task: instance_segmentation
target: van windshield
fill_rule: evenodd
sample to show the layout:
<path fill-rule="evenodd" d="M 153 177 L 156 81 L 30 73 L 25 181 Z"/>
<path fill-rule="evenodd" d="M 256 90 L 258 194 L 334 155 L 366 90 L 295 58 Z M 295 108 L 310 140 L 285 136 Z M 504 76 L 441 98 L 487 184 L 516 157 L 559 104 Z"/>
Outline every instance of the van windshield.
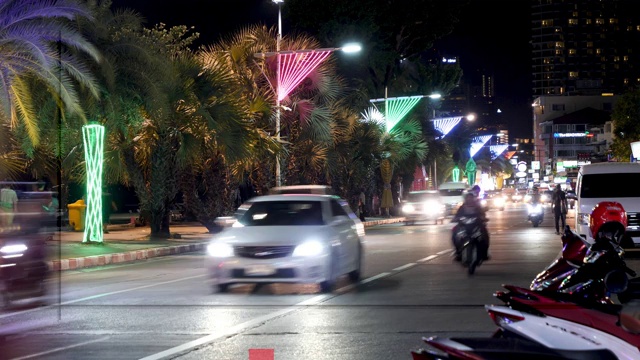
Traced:
<path fill-rule="evenodd" d="M 640 187 L 637 185 L 640 184 L 640 173 L 609 173 L 607 174 L 595 174 L 583 175 L 581 188 L 580 197 L 585 198 L 610 198 L 633 197 L 640 197 Z"/>

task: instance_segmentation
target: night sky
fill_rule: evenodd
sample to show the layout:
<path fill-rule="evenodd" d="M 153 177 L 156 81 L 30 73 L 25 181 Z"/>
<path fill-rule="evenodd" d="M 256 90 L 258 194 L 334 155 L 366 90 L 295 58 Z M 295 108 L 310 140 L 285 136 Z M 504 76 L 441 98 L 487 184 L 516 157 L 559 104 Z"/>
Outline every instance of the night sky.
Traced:
<path fill-rule="evenodd" d="M 470 5 L 461 15 L 461 20 L 454 32 L 436 43 L 435 47 L 441 52 L 460 58 L 460 64 L 464 72 L 470 73 L 479 68 L 495 75 L 496 87 L 496 102 L 509 122 L 510 137 L 530 137 L 532 132 L 531 117 L 531 54 L 529 45 L 530 37 L 530 2 L 522 0 L 471 0 Z M 270 0 L 182 0 L 178 1 L 136 0 L 113 0 L 113 8 L 126 7 L 137 11 L 147 19 L 147 26 L 161 22 L 170 26 L 179 25 L 195 26 L 195 31 L 199 32 L 203 43 L 211 43 L 217 41 L 220 37 L 233 32 L 246 25 L 258 23 L 277 25 L 277 6 Z M 282 32 L 287 31 L 285 18 Z"/>

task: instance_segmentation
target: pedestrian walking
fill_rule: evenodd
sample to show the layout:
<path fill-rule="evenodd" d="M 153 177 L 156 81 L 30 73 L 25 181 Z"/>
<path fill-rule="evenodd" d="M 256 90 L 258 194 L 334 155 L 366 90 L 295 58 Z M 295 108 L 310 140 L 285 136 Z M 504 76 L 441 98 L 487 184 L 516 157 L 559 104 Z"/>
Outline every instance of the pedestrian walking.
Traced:
<path fill-rule="evenodd" d="M 554 215 L 556 234 L 560 234 L 561 228 L 563 232 L 566 225 L 567 203 L 566 194 L 562 189 L 560 184 L 557 184 L 552 197 L 552 202 Z M 563 226 L 560 228 L 560 224 Z"/>
<path fill-rule="evenodd" d="M 18 211 L 18 199 L 16 191 L 12 189 L 12 188 L 9 182 L 5 182 L 0 190 L 0 226 L 4 227 L 13 225 L 13 222 L 15 215 Z"/>
<path fill-rule="evenodd" d="M 366 196 L 363 188 L 361 191 L 359 195 L 359 200 L 358 204 L 359 214 L 360 220 L 364 222 L 365 220 L 366 199 Z"/>

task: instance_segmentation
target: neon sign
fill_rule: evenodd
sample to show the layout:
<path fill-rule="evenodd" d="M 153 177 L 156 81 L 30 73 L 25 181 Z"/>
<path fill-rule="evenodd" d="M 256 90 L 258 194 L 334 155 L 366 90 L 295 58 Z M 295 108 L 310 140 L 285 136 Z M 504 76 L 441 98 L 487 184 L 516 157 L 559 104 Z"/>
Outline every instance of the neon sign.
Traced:
<path fill-rule="evenodd" d="M 575 132 L 573 133 L 554 133 L 554 138 L 575 137 L 585 137 L 589 134 L 585 133 Z"/>

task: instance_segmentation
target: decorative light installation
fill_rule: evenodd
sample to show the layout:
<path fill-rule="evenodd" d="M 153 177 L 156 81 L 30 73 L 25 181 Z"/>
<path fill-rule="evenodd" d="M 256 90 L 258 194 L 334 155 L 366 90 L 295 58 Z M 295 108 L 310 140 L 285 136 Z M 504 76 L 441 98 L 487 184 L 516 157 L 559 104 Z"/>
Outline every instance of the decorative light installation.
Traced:
<path fill-rule="evenodd" d="M 455 182 L 459 182 L 460 180 L 460 170 L 458 166 L 456 164 L 452 170 L 452 181 Z"/>
<path fill-rule="evenodd" d="M 493 136 L 491 135 L 482 135 L 484 136 L 479 136 L 474 138 L 471 144 L 470 150 L 470 157 L 473 157 L 486 143 Z"/>
<path fill-rule="evenodd" d="M 508 147 L 508 145 L 504 144 L 502 145 L 492 145 L 490 146 L 491 156 L 491 160 L 493 160 L 495 159 L 503 153 Z"/>
<path fill-rule="evenodd" d="M 277 91 L 278 101 L 281 101 L 288 95 L 317 67 L 337 49 L 330 49 L 305 50 L 289 51 L 281 51 L 276 54 L 278 57 L 278 86 L 276 86 Z"/>
<path fill-rule="evenodd" d="M 103 150 L 104 146 L 104 126 L 97 124 L 84 125 L 82 129 L 84 145 L 85 159 L 87 178 L 87 205 L 85 219 L 85 229 L 83 239 L 83 243 L 90 242 L 103 242 L 102 195 Z"/>
<path fill-rule="evenodd" d="M 460 116 L 458 117 L 437 118 L 432 120 L 434 123 L 434 128 L 442 134 L 442 135 L 439 139 L 443 138 L 461 121 L 462 117 Z"/>
<path fill-rule="evenodd" d="M 425 95 L 420 95 L 416 96 L 375 99 L 370 100 L 372 103 L 384 101 L 385 106 L 385 110 L 384 112 L 387 126 L 386 130 L 389 132 L 409 113 L 424 96 Z"/>
<path fill-rule="evenodd" d="M 468 183 L 470 186 L 475 184 L 476 178 L 476 174 L 477 166 L 475 162 L 471 156 L 466 164 L 465 171 L 467 178 Z"/>
<path fill-rule="evenodd" d="M 362 118 L 361 120 L 365 122 L 370 123 L 376 124 L 380 126 L 385 126 L 386 128 L 386 120 L 384 116 L 377 108 L 373 107 L 369 107 L 365 112 L 361 113 Z"/>

